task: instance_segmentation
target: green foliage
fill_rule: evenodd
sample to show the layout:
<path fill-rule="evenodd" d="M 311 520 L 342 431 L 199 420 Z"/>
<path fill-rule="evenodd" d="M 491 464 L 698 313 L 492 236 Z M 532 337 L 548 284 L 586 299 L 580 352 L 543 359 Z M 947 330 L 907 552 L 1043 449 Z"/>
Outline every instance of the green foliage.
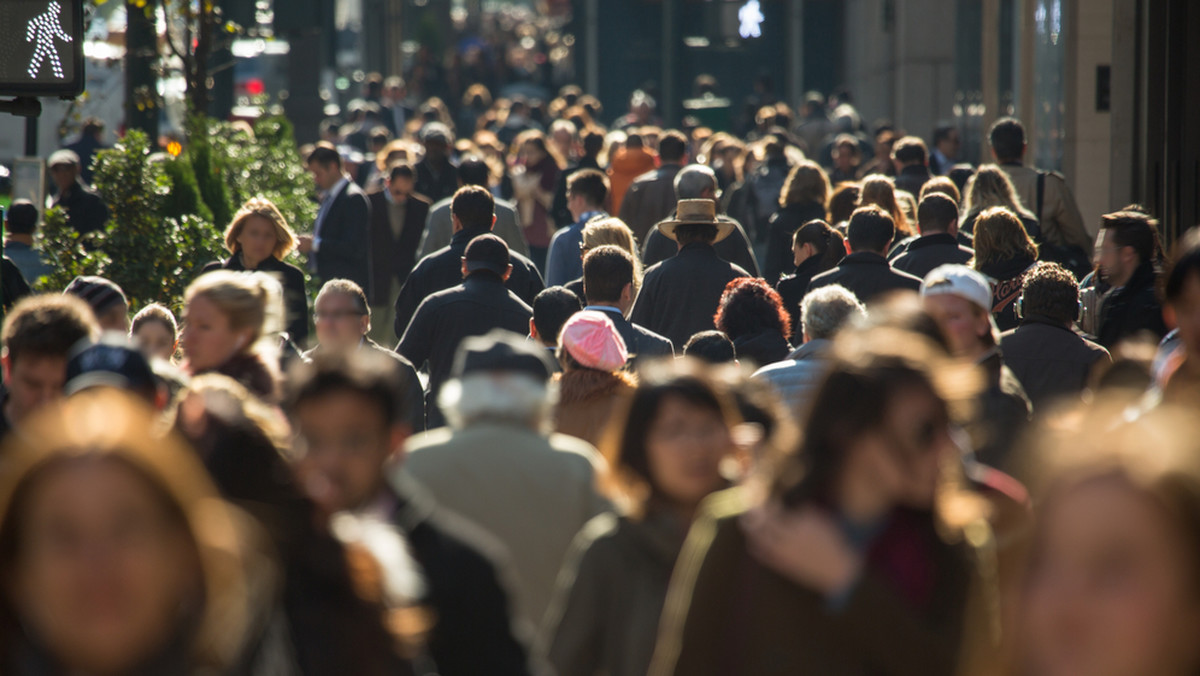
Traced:
<path fill-rule="evenodd" d="M 296 147 L 291 124 L 284 117 L 268 117 L 259 120 L 253 127 L 253 135 L 230 124 L 203 119 L 206 140 L 211 143 L 214 158 L 219 158 L 218 171 L 222 177 L 230 198 L 236 208 L 252 197 L 261 197 L 271 200 L 280 210 L 287 222 L 297 231 L 307 232 L 315 221 L 317 208 L 312 180 L 305 169 Z M 192 140 L 196 139 L 197 132 L 193 131 Z"/>
<path fill-rule="evenodd" d="M 202 265 L 220 256 L 220 236 L 212 224 L 196 214 L 169 215 L 168 211 L 179 206 L 172 196 L 172 181 L 167 166 L 171 161 L 151 161 L 150 142 L 144 133 L 132 129 L 122 141 L 111 149 L 98 153 L 94 170 L 95 186 L 111 210 L 111 222 L 100 243 L 108 260 L 100 273 L 123 287 L 134 309 L 155 301 L 175 306 Z"/>
<path fill-rule="evenodd" d="M 221 162 L 216 159 L 208 134 L 208 125 L 205 118 L 197 116 L 190 120 L 188 125 L 190 142 L 185 156 L 190 163 L 196 180 L 200 197 L 210 211 L 212 222 L 221 228 L 226 227 L 232 219 L 234 208 L 223 174 L 227 174 Z"/>
<path fill-rule="evenodd" d="M 102 275 L 110 259 L 102 252 L 95 249 L 101 237 L 99 233 L 81 235 L 68 224 L 65 210 L 56 206 L 46 211 L 42 227 L 38 230 L 36 246 L 42 253 L 52 270 L 37 283 L 35 290 L 39 292 L 59 293 L 76 277 L 82 275 Z"/>
<path fill-rule="evenodd" d="M 202 200 L 199 186 L 191 164 L 184 158 L 173 158 L 168 156 L 163 162 L 163 168 L 166 173 L 171 186 L 164 203 L 163 212 L 165 216 L 179 219 L 186 215 L 193 215 L 208 223 L 216 223 L 212 212 L 206 202 Z"/>

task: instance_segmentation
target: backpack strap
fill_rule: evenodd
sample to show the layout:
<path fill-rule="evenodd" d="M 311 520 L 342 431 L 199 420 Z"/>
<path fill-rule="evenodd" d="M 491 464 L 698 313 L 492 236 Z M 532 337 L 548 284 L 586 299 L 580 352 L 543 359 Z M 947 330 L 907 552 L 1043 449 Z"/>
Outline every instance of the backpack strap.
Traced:
<path fill-rule="evenodd" d="M 1037 174 L 1036 201 L 1036 209 L 1035 216 L 1040 222 L 1042 218 L 1042 213 L 1044 201 L 1044 197 L 1046 177 L 1046 172 L 1038 169 Z"/>

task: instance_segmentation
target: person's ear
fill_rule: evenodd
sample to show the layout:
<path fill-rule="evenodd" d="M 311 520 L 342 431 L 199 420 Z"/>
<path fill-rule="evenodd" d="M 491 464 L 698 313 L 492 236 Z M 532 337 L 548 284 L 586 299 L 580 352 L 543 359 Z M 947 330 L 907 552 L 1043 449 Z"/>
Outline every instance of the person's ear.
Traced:
<path fill-rule="evenodd" d="M 461 221 L 458 216 L 451 212 L 452 224 L 452 230 L 455 234 L 463 229 Z"/>
<path fill-rule="evenodd" d="M 502 281 L 507 282 L 511 275 L 513 268 L 511 264 L 507 266 L 506 270 L 502 276 Z"/>
<path fill-rule="evenodd" d="M 370 332 L 371 324 L 371 319 L 370 315 L 362 315 L 360 318 L 360 332 L 363 336 Z"/>
<path fill-rule="evenodd" d="M 620 301 L 624 303 L 625 302 L 631 302 L 633 298 L 633 290 L 632 283 L 626 283 L 622 288 L 620 295 Z M 585 297 L 586 295 L 586 288 L 585 290 Z"/>
<path fill-rule="evenodd" d="M 497 217 L 494 213 L 489 228 L 489 230 L 493 230 L 497 221 Z"/>
<path fill-rule="evenodd" d="M 464 256 L 461 262 L 461 273 L 464 280 L 469 274 L 468 264 Z"/>
<path fill-rule="evenodd" d="M 3 382 L 7 383 L 11 381 L 11 358 L 7 347 L 5 347 L 1 353 L 0 351 L 0 369 L 2 372 Z"/>
<path fill-rule="evenodd" d="M 529 321 L 529 335 L 531 339 L 536 340 L 540 340 L 534 319 L 531 318 Z"/>

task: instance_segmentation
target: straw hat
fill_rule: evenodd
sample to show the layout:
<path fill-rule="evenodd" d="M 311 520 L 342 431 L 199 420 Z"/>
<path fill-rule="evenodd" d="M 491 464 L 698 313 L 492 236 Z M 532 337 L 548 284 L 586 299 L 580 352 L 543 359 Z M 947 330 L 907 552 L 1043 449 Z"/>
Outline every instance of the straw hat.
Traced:
<path fill-rule="evenodd" d="M 665 236 L 676 241 L 675 231 L 677 227 L 692 225 L 712 225 L 717 227 L 717 236 L 713 243 L 721 241 L 732 234 L 736 226 L 732 221 L 718 219 L 716 212 L 716 206 L 714 201 L 710 199 L 686 199 L 678 201 L 674 218 L 658 224 L 659 231 Z"/>

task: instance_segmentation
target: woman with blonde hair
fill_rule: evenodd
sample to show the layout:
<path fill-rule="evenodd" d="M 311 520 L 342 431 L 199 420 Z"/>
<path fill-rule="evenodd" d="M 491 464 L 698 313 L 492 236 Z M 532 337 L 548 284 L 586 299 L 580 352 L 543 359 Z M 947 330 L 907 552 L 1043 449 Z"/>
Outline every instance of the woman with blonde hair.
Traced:
<path fill-rule="evenodd" d="M 634 233 L 623 221 L 616 217 L 607 217 L 591 221 L 583 229 L 580 256 L 584 257 L 590 251 L 601 246 L 610 245 L 619 247 L 629 253 L 634 261 L 634 270 L 632 290 L 635 297 L 641 284 L 643 269 Z M 564 287 L 576 294 L 586 306 L 587 305 L 582 277 L 567 283 Z"/>
<path fill-rule="evenodd" d="M 977 220 L 983 211 L 992 207 L 1004 207 L 1018 218 L 1031 239 L 1036 240 L 1040 235 L 1040 229 L 1037 217 L 1024 208 L 1006 172 L 996 165 L 982 165 L 969 180 L 963 192 L 960 231 L 974 235 Z"/>
<path fill-rule="evenodd" d="M 217 270 L 227 270 L 239 272 L 263 272 L 275 277 L 282 287 L 286 310 L 285 329 L 290 339 L 299 347 L 304 347 L 309 335 L 309 314 L 304 272 L 300 268 L 283 261 L 296 248 L 299 241 L 277 207 L 268 199 L 257 197 L 247 201 L 235 215 L 225 233 L 224 243 L 231 256 L 223 261 L 212 262 L 202 269 L 202 274 Z"/>
<path fill-rule="evenodd" d="M 191 375 L 214 372 L 233 378 L 258 397 L 269 403 L 277 402 L 279 377 L 270 338 L 277 332 L 278 316 L 281 308 L 278 284 L 270 277 L 257 273 L 248 275 L 226 271 L 217 271 L 202 276 L 190 285 L 185 293 L 184 327 L 180 339 L 185 358 L 185 370 Z"/>
<path fill-rule="evenodd" d="M 915 234 L 912 226 L 905 215 L 897 197 L 893 179 L 885 176 L 873 175 L 862 179 L 858 207 L 873 205 L 880 207 L 892 217 L 897 231 L 895 242 Z"/>
<path fill-rule="evenodd" d="M 828 177 L 821 167 L 810 160 L 803 160 L 792 168 L 785 181 L 779 199 L 779 207 L 769 219 L 769 230 L 764 270 L 766 281 L 773 286 L 782 275 L 794 270 L 791 253 L 794 234 L 803 225 L 814 220 L 824 220 L 831 189 Z"/>
<path fill-rule="evenodd" d="M 989 277 L 993 291 L 992 312 L 999 330 L 1004 331 L 1016 328 L 1020 321 L 1016 311 L 1016 301 L 1020 297 L 1025 273 L 1037 262 L 1038 248 L 1017 216 L 1005 207 L 991 207 L 979 213 L 975 223 L 975 255 L 969 266 Z"/>

